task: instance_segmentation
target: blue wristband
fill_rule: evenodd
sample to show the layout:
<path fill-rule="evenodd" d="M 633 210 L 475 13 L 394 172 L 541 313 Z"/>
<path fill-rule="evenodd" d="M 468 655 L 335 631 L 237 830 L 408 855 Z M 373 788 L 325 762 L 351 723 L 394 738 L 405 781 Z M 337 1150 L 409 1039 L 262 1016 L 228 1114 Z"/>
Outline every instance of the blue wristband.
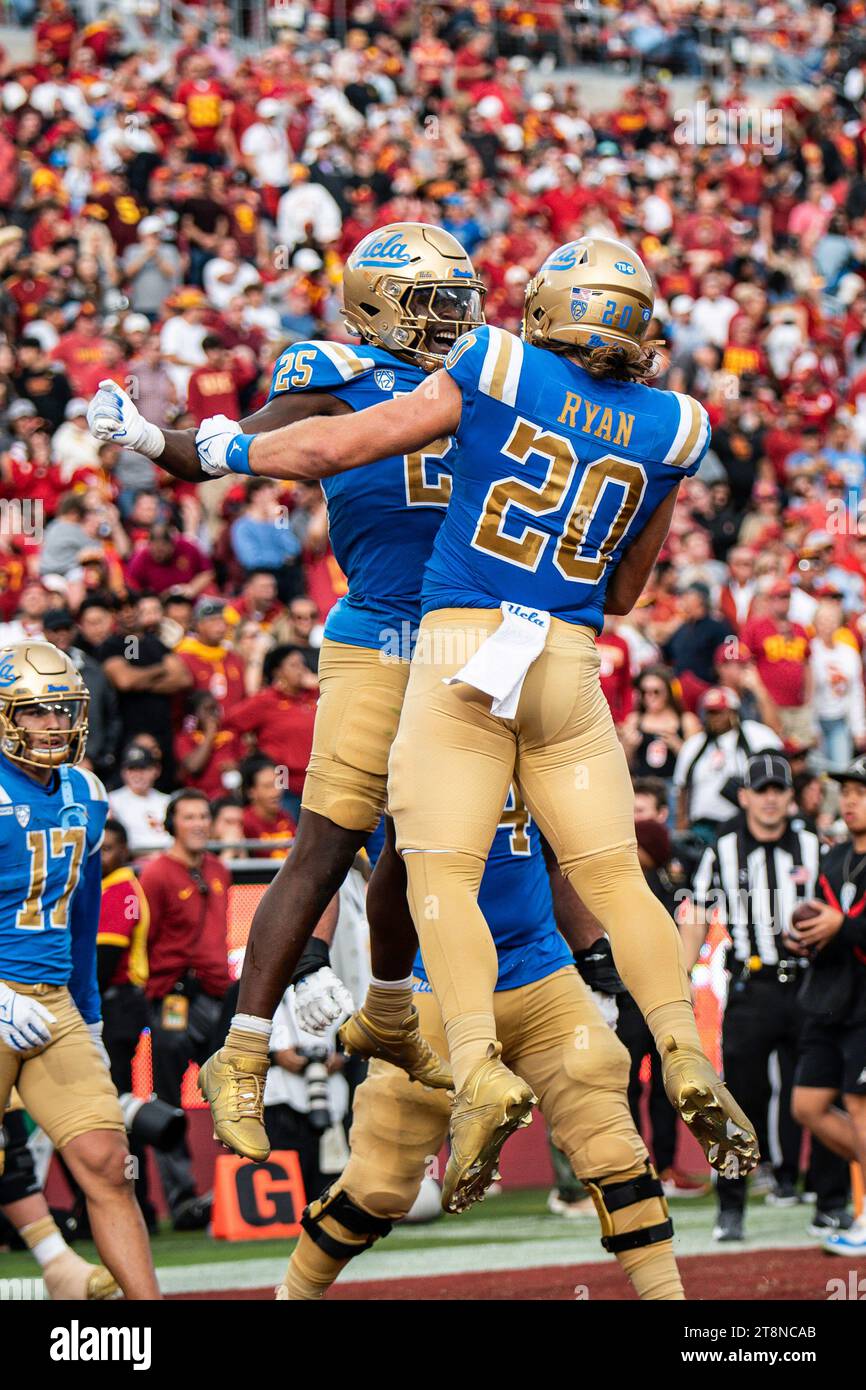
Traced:
<path fill-rule="evenodd" d="M 238 434 L 232 438 L 226 453 L 226 465 L 232 472 L 254 476 L 249 460 L 249 449 L 255 435 Z"/>

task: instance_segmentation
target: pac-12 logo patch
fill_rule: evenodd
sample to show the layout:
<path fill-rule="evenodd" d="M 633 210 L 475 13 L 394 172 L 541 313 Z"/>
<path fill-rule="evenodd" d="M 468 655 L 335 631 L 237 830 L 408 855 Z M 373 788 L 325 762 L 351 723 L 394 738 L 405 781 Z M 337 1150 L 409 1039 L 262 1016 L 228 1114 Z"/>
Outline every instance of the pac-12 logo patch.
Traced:
<path fill-rule="evenodd" d="M 31 813 L 31 806 L 24 804 L 17 804 L 14 808 L 16 820 L 23 829 L 29 824 Z"/>
<path fill-rule="evenodd" d="M 571 316 L 575 322 L 580 322 L 585 315 L 589 306 L 591 297 L 591 291 L 581 288 L 573 288 L 571 295 Z"/>
<path fill-rule="evenodd" d="M 374 372 L 374 379 L 377 386 L 384 392 L 389 392 L 393 390 L 395 385 L 395 372 L 390 369 L 379 369 Z"/>

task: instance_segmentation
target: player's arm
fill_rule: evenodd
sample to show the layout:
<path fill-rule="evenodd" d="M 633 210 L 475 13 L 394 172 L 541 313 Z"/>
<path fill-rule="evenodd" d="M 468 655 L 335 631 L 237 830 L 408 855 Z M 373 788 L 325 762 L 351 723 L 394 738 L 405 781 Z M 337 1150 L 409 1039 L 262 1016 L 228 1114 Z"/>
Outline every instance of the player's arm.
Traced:
<path fill-rule="evenodd" d="M 81 877 L 70 902 L 70 940 L 72 967 L 68 991 L 87 1025 L 96 1024 L 101 1021 L 101 1007 L 97 969 L 97 939 L 101 902 L 101 856 L 95 849 L 86 859 L 82 868 Z"/>
<path fill-rule="evenodd" d="M 162 430 L 146 421 L 130 398 L 113 382 L 102 382 L 88 409 L 88 424 L 97 439 L 111 439 L 146 455 L 173 476 L 183 481 L 198 482 L 207 480 L 211 475 L 202 470 L 197 453 L 195 430 Z M 246 434 L 267 433 L 311 416 L 328 416 L 352 411 L 345 401 L 328 393 L 296 391 L 279 393 L 255 413 L 240 422 L 240 430 Z"/>
<path fill-rule="evenodd" d="M 257 434 L 251 438 L 222 416 L 203 423 L 197 434 L 198 451 L 205 470 L 228 471 L 289 480 L 307 480 L 331 476 L 395 455 L 412 453 L 445 436 L 453 434 L 461 421 L 462 391 L 447 372 L 439 370 L 408 395 L 378 404 L 347 417 L 307 419 L 267 434 Z"/>
<path fill-rule="evenodd" d="M 604 612 L 615 615 L 625 615 L 631 611 L 649 579 L 670 526 L 676 502 L 679 484 L 677 484 L 658 507 L 638 537 L 628 548 L 612 574 L 605 595 Z"/>

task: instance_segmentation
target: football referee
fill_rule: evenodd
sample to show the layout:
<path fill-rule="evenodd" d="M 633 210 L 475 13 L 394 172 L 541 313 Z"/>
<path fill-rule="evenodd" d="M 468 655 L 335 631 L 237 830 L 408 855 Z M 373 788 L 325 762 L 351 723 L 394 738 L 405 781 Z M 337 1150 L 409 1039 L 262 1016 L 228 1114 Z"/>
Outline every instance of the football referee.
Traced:
<path fill-rule="evenodd" d="M 721 827 L 701 861 L 693 882 L 696 915 L 706 925 L 717 911 L 732 940 L 726 958 L 729 986 L 722 1028 L 723 1073 L 727 1084 L 755 1119 L 762 1154 L 771 1156 L 776 1187 L 768 1199 L 779 1205 L 796 1205 L 801 1132 L 791 1115 L 790 1100 L 798 1049 L 800 1018 L 796 997 L 806 963 L 785 947 L 782 936 L 797 905 L 813 896 L 819 873 L 820 844 L 814 832 L 791 827 L 792 777 L 788 761 L 776 752 L 751 755 L 746 766 L 743 786 L 738 793 L 741 812 Z M 743 1239 L 746 1196 L 746 1178 L 718 1178 L 718 1217 L 713 1237 L 724 1242 Z M 836 1170 L 839 1161 L 823 1151 L 832 1175 L 814 1173 L 816 1184 L 842 1180 Z"/>

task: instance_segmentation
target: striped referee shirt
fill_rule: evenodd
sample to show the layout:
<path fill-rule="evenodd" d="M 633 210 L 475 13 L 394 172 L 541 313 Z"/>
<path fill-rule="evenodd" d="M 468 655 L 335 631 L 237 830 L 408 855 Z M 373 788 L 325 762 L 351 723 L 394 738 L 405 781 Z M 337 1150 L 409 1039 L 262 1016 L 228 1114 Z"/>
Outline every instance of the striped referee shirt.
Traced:
<path fill-rule="evenodd" d="M 706 850 L 695 874 L 693 889 L 695 906 L 710 914 L 717 911 L 732 938 L 732 954 L 742 964 L 757 956 L 764 965 L 776 965 L 786 954 L 778 950 L 781 931 L 789 924 L 796 905 L 814 896 L 819 872 L 820 842 L 813 832 L 788 826 L 779 839 L 767 843 L 754 838 L 748 829 L 745 814 L 740 814 L 723 827 L 714 846 Z"/>

